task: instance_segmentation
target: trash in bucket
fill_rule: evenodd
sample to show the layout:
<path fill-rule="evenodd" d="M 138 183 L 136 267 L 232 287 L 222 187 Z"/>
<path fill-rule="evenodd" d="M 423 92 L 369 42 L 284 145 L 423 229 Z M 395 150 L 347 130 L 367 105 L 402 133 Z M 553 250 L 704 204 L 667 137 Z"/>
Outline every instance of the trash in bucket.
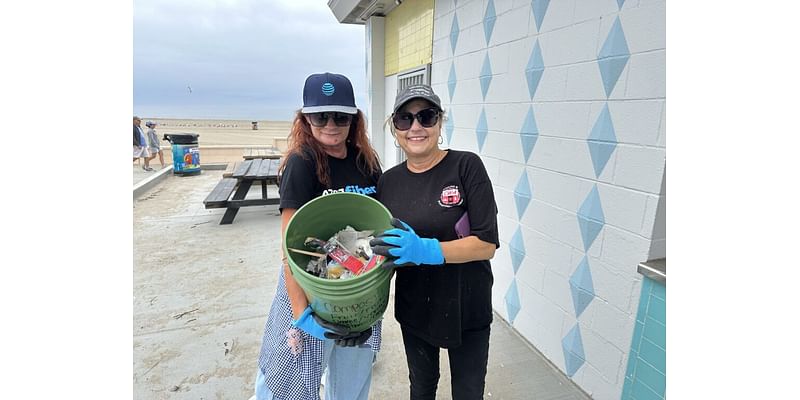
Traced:
<path fill-rule="evenodd" d="M 338 233 L 343 227 L 350 226 L 357 231 L 367 231 L 382 232 L 387 229 L 391 229 L 391 214 L 381 203 L 365 195 L 347 192 L 341 192 L 323 196 L 313 199 L 297 210 L 290 220 L 285 230 L 283 244 L 288 263 L 294 278 L 305 292 L 312 310 L 324 320 L 345 326 L 353 331 L 363 331 L 370 327 L 382 317 L 388 305 L 390 282 L 393 271 L 377 267 L 378 263 L 367 272 L 344 279 L 324 279 L 308 273 L 305 269 L 311 259 L 319 257 L 302 252 L 291 251 L 288 249 L 306 249 L 305 242 L 308 237 L 328 239 Z"/>
<path fill-rule="evenodd" d="M 165 134 L 163 140 L 171 142 L 172 147 L 173 173 L 179 175 L 189 175 L 196 174 L 201 172 L 200 165 L 200 157 L 198 145 L 198 140 L 199 134 L 189 133 L 179 133 L 175 134 Z"/>
<path fill-rule="evenodd" d="M 367 272 L 384 261 L 385 257 L 377 254 L 373 255 L 369 241 L 374 238 L 372 230 L 358 231 L 348 225 L 346 228 L 338 232 L 327 241 L 309 236 L 304 242 L 307 247 L 319 253 L 290 248 L 289 251 L 304 253 L 313 256 L 306 266 L 305 270 L 315 276 L 327 279 L 347 279 Z"/>

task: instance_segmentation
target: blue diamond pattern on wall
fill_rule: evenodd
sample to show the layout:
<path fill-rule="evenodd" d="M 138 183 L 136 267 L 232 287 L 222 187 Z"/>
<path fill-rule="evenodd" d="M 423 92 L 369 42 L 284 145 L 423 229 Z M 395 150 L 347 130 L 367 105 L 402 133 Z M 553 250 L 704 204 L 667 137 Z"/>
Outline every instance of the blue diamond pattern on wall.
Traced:
<path fill-rule="evenodd" d="M 516 279 L 514 278 L 504 298 L 506 305 L 509 319 L 509 323 L 513 324 L 514 320 L 518 313 L 520 309 L 520 304 L 516 281 Z"/>
<path fill-rule="evenodd" d="M 523 170 L 523 172 L 519 179 L 514 192 L 514 197 L 517 210 L 518 214 L 518 219 L 521 219 L 532 198 L 530 186 L 526 170 Z"/>
<path fill-rule="evenodd" d="M 562 340 L 562 349 L 564 354 L 566 371 L 568 376 L 572 377 L 583 364 L 585 362 L 585 358 L 579 326 L 576 324 L 567 334 Z"/>
<path fill-rule="evenodd" d="M 483 21 L 483 25 L 486 42 L 488 46 L 491 37 L 496 19 L 495 9 L 493 0 L 489 0 L 485 13 Z"/>
<path fill-rule="evenodd" d="M 478 123 L 476 129 L 476 134 L 478 142 L 479 151 L 481 151 L 488 133 L 488 124 L 486 116 L 485 111 L 482 106 L 481 112 Z"/>
<path fill-rule="evenodd" d="M 446 116 L 445 129 L 447 137 L 447 142 L 448 146 L 450 146 L 452 142 L 452 137 L 454 129 L 453 115 L 453 111 L 448 111 L 447 115 Z"/>
<path fill-rule="evenodd" d="M 541 26 L 549 4 L 550 0 L 531 0 L 531 7 L 535 20 L 537 28 L 537 32 L 541 30 Z"/>
<path fill-rule="evenodd" d="M 453 14 L 453 21 L 451 25 L 450 38 L 451 50 L 454 55 L 455 53 L 455 49 L 457 44 L 460 31 L 457 16 L 455 11 Z"/>
<path fill-rule="evenodd" d="M 526 163 L 528 162 L 531 154 L 538 138 L 539 132 L 534 116 L 533 107 L 531 106 L 525 118 L 520 134 L 524 158 Z"/>
<path fill-rule="evenodd" d="M 585 200 L 579 208 L 577 215 L 585 252 L 589 249 L 604 225 L 604 218 L 597 185 L 595 184 Z"/>
<path fill-rule="evenodd" d="M 630 57 L 629 51 L 619 17 L 617 16 L 598 56 L 598 64 L 606 93 L 609 97 Z"/>
<path fill-rule="evenodd" d="M 595 296 L 590 268 L 588 262 L 588 257 L 584 255 L 584 257 L 570 278 L 569 282 L 576 316 L 580 316 Z"/>
<path fill-rule="evenodd" d="M 617 0 L 618 5 L 620 9 L 621 9 L 625 1 L 626 0 Z"/>
<path fill-rule="evenodd" d="M 522 234 L 521 227 L 518 227 L 509 244 L 511 259 L 512 257 L 512 264 L 515 275 L 519 269 L 524 258 L 526 253 L 524 244 L 524 240 Z"/>
<path fill-rule="evenodd" d="M 492 73 L 490 59 L 487 52 L 485 56 L 481 71 L 479 78 L 481 88 L 483 97 L 484 101 L 492 79 Z"/>
<path fill-rule="evenodd" d="M 451 67 L 448 78 L 448 89 L 451 103 L 452 101 L 453 103 L 453 97 L 456 86 L 457 81 L 455 68 L 454 65 L 454 61 L 451 65 Z"/>
<path fill-rule="evenodd" d="M 596 176 L 599 177 L 616 147 L 617 141 L 613 124 L 611 118 L 608 105 L 606 102 L 591 132 L 587 141 Z"/>
<path fill-rule="evenodd" d="M 544 67 L 543 59 L 540 46 L 537 39 L 534 45 L 527 65 L 525 70 L 525 74 L 531 99 L 533 98 L 543 73 Z"/>

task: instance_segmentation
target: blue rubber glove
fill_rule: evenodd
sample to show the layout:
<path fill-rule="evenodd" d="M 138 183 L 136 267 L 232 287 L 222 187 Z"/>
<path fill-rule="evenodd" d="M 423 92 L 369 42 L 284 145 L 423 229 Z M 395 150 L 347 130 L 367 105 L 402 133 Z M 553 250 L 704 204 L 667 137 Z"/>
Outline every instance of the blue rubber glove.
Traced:
<path fill-rule="evenodd" d="M 389 257 L 394 257 L 397 259 L 387 261 L 382 264 L 382 268 L 390 268 L 412 264 L 415 265 L 425 264 L 434 265 L 439 265 L 444 263 L 444 259 L 439 241 L 436 239 L 424 238 L 420 238 L 408 224 L 396 218 L 392 218 L 391 224 L 396 227 L 386 231 L 369 242 L 374 253 L 379 254 Z"/>
<path fill-rule="evenodd" d="M 306 308 L 297 320 L 292 320 L 292 326 L 299 328 L 316 338 L 322 340 L 329 338 L 336 338 L 331 336 L 345 336 L 350 333 L 348 329 L 340 325 L 334 324 L 323 320 L 314 314 L 310 306 L 307 306 Z"/>

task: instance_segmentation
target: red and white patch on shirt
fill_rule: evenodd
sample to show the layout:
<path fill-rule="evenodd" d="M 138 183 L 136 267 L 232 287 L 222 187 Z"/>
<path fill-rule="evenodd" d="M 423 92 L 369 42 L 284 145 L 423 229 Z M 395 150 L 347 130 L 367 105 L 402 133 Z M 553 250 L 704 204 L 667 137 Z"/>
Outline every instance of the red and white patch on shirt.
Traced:
<path fill-rule="evenodd" d="M 459 191 L 458 186 L 452 185 L 444 188 L 440 194 L 439 205 L 446 208 L 457 206 L 462 204 L 463 200 Z"/>

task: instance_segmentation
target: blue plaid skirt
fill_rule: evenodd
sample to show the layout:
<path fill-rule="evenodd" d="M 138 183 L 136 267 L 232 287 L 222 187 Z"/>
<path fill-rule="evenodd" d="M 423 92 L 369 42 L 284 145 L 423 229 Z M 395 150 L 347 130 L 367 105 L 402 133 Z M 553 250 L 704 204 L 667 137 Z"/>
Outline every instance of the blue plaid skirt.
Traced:
<path fill-rule="evenodd" d="M 322 341 L 297 328 L 291 327 L 292 317 L 291 308 L 285 284 L 283 269 L 281 266 L 276 291 L 265 327 L 259 359 L 259 366 L 266 379 L 266 384 L 275 395 L 283 399 L 300 399 L 319 400 L 319 393 L 321 378 L 323 371 L 322 365 L 324 354 Z M 372 334 L 366 343 L 376 353 L 380 350 L 382 319 L 372 327 Z"/>

